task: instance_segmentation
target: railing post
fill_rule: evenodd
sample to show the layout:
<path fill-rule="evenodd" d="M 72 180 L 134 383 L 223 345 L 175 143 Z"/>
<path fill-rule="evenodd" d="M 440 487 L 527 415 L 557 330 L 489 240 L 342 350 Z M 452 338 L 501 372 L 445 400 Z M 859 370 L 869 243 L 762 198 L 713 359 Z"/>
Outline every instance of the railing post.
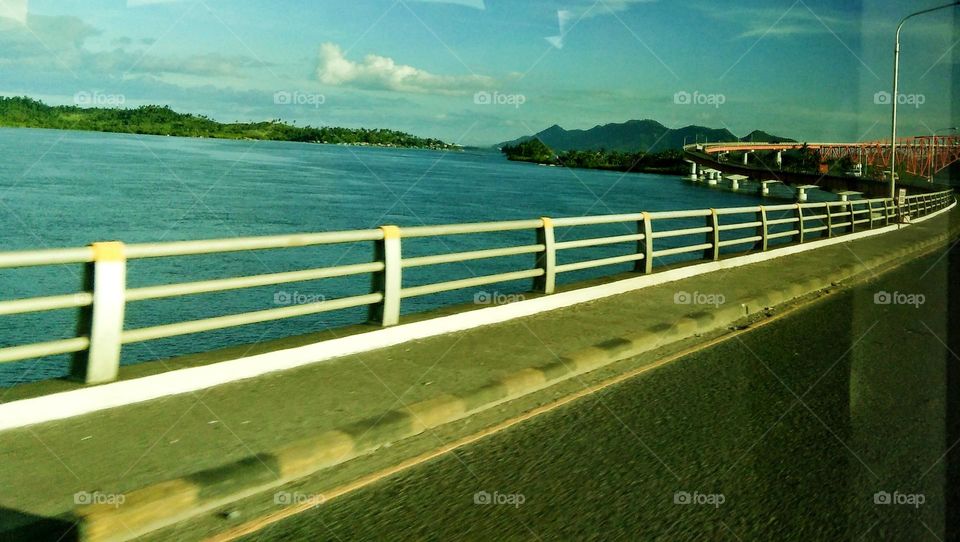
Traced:
<path fill-rule="evenodd" d="M 871 199 L 867 202 L 867 206 L 869 221 L 868 226 L 870 230 L 874 229 L 874 221 L 875 223 L 874 214 L 874 203 Z"/>
<path fill-rule="evenodd" d="M 855 233 L 855 219 L 856 215 L 854 213 L 854 203 L 849 201 L 845 204 L 845 208 L 848 213 L 849 221 L 850 224 L 848 233 Z"/>
<path fill-rule="evenodd" d="M 113 381 L 118 377 L 125 307 L 126 271 L 125 245 L 121 242 L 100 242 L 91 244 L 94 261 L 86 265 L 84 276 L 84 291 L 92 291 L 93 301 L 91 305 L 82 309 L 79 321 L 78 336 L 89 336 L 89 348 L 74 355 L 71 368 L 72 378 L 80 380 L 87 384 L 95 384 Z"/>
<path fill-rule="evenodd" d="M 545 245 L 544 251 L 537 254 L 536 263 L 536 267 L 543 270 L 544 274 L 534 279 L 534 290 L 541 293 L 548 294 L 554 293 L 556 280 L 556 258 L 555 235 L 554 226 L 551 218 L 545 217 L 541 217 L 542 225 L 537 231 L 537 244 Z"/>
<path fill-rule="evenodd" d="M 642 212 L 642 221 L 638 221 L 638 232 L 643 234 L 643 239 L 638 242 L 638 252 L 643 254 L 644 258 L 635 262 L 635 271 L 642 272 L 648 274 L 652 273 L 653 261 L 654 241 L 653 237 L 652 220 L 649 212 Z"/>
<path fill-rule="evenodd" d="M 825 207 L 826 211 L 826 230 L 828 238 L 832 237 L 833 233 L 833 216 L 831 203 L 827 202 Z"/>
<path fill-rule="evenodd" d="M 719 217 L 715 208 L 710 208 L 710 215 L 706 215 L 706 226 L 712 228 L 712 231 L 707 233 L 707 243 L 709 243 L 713 246 L 704 251 L 704 259 L 715 261 L 719 259 Z"/>
<path fill-rule="evenodd" d="M 795 237 L 795 241 L 799 243 L 804 243 L 804 222 L 803 209 L 800 203 L 796 204 L 797 226 L 797 233 Z"/>
<path fill-rule="evenodd" d="M 756 229 L 755 235 L 760 237 L 761 239 L 754 247 L 755 250 L 759 249 L 760 251 L 764 252 L 768 250 L 768 222 L 766 210 L 764 206 L 760 206 L 757 215 L 758 220 L 761 224 Z"/>
<path fill-rule="evenodd" d="M 401 232 L 398 226 L 380 226 L 384 239 L 375 243 L 375 261 L 382 261 L 384 265 L 384 271 L 373 274 L 372 283 L 372 291 L 382 293 L 383 297 L 382 302 L 370 306 L 369 318 L 372 323 L 378 323 L 385 327 L 399 324 L 402 282 L 402 267 Z"/>

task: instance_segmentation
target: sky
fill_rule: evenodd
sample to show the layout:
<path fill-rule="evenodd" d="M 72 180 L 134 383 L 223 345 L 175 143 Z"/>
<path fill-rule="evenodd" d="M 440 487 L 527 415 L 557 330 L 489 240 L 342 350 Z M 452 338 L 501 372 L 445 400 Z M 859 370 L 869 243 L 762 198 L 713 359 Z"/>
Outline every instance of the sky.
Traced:
<path fill-rule="evenodd" d="M 0 0 L 0 96 L 27 95 L 52 104 L 132 107 L 154 103 L 228 122 L 279 119 L 299 125 L 391 128 L 467 145 L 488 145 L 540 131 L 554 124 L 573 129 L 648 117 L 673 128 L 694 124 L 727 129 L 741 136 L 755 129 L 806 141 L 850 141 L 889 138 L 893 37 L 897 22 L 904 14 L 942 2 L 881 0 L 778 0 L 731 2 L 715 0 L 321 0 Z M 960 7 L 910 19 L 902 33 L 899 135 L 922 135 L 960 124 L 956 107 L 960 58 Z"/>

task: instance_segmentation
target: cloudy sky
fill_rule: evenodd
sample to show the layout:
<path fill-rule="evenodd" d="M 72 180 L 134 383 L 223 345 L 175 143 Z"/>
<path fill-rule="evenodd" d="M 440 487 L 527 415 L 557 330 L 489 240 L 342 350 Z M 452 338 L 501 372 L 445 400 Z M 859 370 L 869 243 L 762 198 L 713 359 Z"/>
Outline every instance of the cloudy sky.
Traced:
<path fill-rule="evenodd" d="M 598 124 L 650 117 L 672 127 L 696 124 L 727 128 L 740 136 L 756 128 L 804 140 L 865 140 L 889 136 L 889 108 L 880 94 L 891 86 L 893 32 L 898 19 L 910 11 L 941 2 L 884 0 L 752 0 L 743 2 L 635 0 L 0 0 L 0 95 L 29 95 L 53 104 L 110 105 L 166 104 L 180 111 L 205 114 L 221 121 L 281 119 L 300 124 L 393 128 L 465 144 L 491 144 L 559 124 L 567 128 L 588 128 Z M 951 106 L 958 93 L 960 13 L 943 12 L 910 20 L 903 33 L 901 134 L 921 134 L 959 124 Z"/>

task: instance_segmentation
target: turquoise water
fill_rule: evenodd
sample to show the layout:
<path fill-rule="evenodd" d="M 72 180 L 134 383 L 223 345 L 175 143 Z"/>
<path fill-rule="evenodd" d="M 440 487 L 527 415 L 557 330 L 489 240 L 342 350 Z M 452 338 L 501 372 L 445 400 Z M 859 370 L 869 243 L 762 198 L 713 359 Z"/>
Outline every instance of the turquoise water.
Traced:
<path fill-rule="evenodd" d="M 6 155 L 0 163 L 0 251 L 81 246 L 96 241 L 150 242 L 370 228 L 390 223 L 402 226 L 748 205 L 759 203 L 759 197 L 706 189 L 676 177 L 555 168 L 507 162 L 497 151 L 454 152 L 351 147 L 277 142 L 231 141 L 25 129 L 0 129 L 0 146 Z M 130 287 L 286 271 L 370 261 L 373 249 L 368 243 L 250 253 L 131 261 L 127 275 Z M 129 304 L 126 317 L 127 329 L 275 307 L 278 293 L 304 300 L 341 297 L 369 292 L 369 278 L 362 276 Z M 328 329 L 365 320 L 366 309 L 354 309 L 126 346 L 122 362 L 130 363 Z M 0 270 L 0 300 L 75 292 L 81 287 L 81 265 Z M 74 336 L 76 311 L 0 316 L 0 347 Z M 530 268 L 532 255 L 408 270 L 403 281 L 406 286 Z M 476 235 L 405 241 L 404 256 L 410 256 L 534 243 L 534 231 L 495 235 Z M 447 303 L 469 302 L 480 292 L 509 294 L 529 290 L 529 280 L 404 300 L 403 313 L 419 312 Z M 68 358 L 62 357 L 0 365 L 0 385 L 65 375 Z M 564 240 L 635 232 L 631 223 L 560 231 Z M 628 253 L 634 248 L 628 244 L 562 253 L 561 263 Z M 631 269 L 625 264 L 561 276 L 562 283 Z"/>

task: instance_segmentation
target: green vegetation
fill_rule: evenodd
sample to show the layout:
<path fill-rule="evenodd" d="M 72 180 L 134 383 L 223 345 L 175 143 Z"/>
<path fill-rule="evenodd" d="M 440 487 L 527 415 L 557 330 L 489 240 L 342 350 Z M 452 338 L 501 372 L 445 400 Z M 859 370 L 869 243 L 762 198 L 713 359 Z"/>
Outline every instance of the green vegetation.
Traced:
<path fill-rule="evenodd" d="M 253 123 L 220 123 L 205 116 L 179 113 L 166 106 L 142 106 L 134 109 L 112 108 L 85 108 L 74 106 L 51 106 L 27 97 L 0 97 L 0 126 L 90 131 L 230 139 L 245 139 L 378 146 L 447 149 L 457 147 L 436 139 L 422 138 L 401 132 L 387 129 L 353 129 L 334 127 L 295 127 L 278 119 Z"/>
<path fill-rule="evenodd" d="M 512 146 L 505 146 L 500 150 L 511 160 L 532 162 L 536 163 L 551 164 L 555 162 L 557 157 L 554 151 L 537 138 L 522 142 Z"/>
<path fill-rule="evenodd" d="M 608 151 L 602 150 L 592 151 L 569 150 L 558 155 L 540 140 L 535 138 L 512 146 L 505 146 L 501 150 L 510 160 L 531 162 L 548 165 L 560 165 L 573 168 L 600 169 L 629 172 L 639 172 L 673 174 L 683 174 L 688 169 L 685 165 L 680 150 L 668 150 L 655 153 Z"/>
<path fill-rule="evenodd" d="M 681 150 L 674 149 L 653 153 L 642 152 L 596 151 L 580 151 L 572 150 L 559 155 L 558 162 L 568 167 L 614 170 L 628 172 L 640 172 L 674 174 L 685 174 L 690 168 L 684 164 Z"/>

